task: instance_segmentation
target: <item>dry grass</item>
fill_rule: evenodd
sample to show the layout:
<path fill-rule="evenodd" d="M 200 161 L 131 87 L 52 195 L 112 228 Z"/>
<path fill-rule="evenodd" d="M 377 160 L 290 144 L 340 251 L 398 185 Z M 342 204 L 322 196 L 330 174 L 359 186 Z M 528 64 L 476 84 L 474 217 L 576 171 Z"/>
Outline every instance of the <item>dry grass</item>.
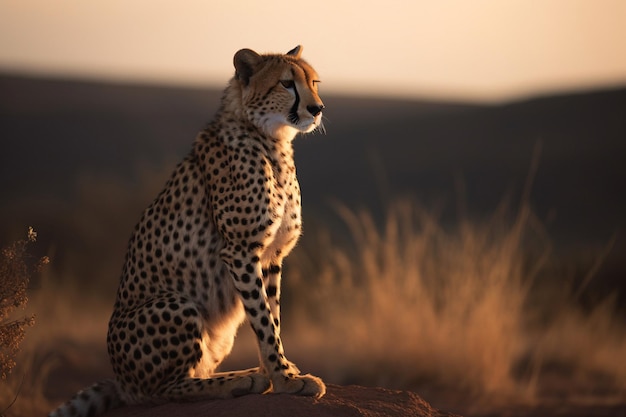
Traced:
<path fill-rule="evenodd" d="M 36 315 L 37 325 L 30 329 L 16 357 L 18 364 L 4 385 L 0 385 L 0 407 L 15 400 L 7 415 L 18 417 L 24 416 L 43 415 L 87 384 L 110 374 L 105 345 L 106 330 L 111 306 L 107 297 L 102 300 L 90 295 L 86 295 L 78 289 L 59 284 L 54 275 L 54 271 L 46 270 L 41 275 L 36 289 L 31 291 L 28 305 L 24 311 L 28 316 Z M 82 381 L 74 378 L 85 373 L 92 374 Z"/>
<path fill-rule="evenodd" d="M 49 386 L 51 373 L 69 360 L 68 355 L 74 354 L 75 367 L 89 367 L 89 359 L 99 362 L 107 358 L 102 354 L 100 358 L 85 354 L 85 347 L 100 341 L 103 345 L 110 304 L 89 296 L 74 287 L 67 287 L 65 280 L 56 277 L 53 268 L 41 268 L 50 261 L 47 256 L 36 261 L 27 251 L 28 245 L 35 241 L 36 233 L 30 228 L 26 239 L 18 241 L 2 250 L 0 261 L 0 362 L 3 380 L 0 384 L 0 416 L 24 416 L 43 415 L 52 409 L 53 404 L 46 396 L 46 390 Z M 36 288 L 32 286 L 31 278 L 35 274 L 37 278 Z M 62 385 L 68 381 L 52 381 L 54 385 Z M 83 351 L 77 356 L 75 351 L 82 347 Z"/>
<path fill-rule="evenodd" d="M 43 400 L 37 397 L 42 392 L 37 385 L 37 381 L 30 381 L 24 376 L 20 379 L 21 370 L 29 365 L 29 359 L 26 350 L 21 351 L 23 341 L 28 327 L 32 327 L 35 322 L 35 314 L 24 315 L 24 310 L 28 302 L 27 291 L 33 269 L 38 272 L 43 265 L 48 263 L 48 257 L 40 258 L 32 268 L 32 259 L 28 256 L 27 247 L 30 243 L 35 242 L 37 235 L 33 229 L 29 227 L 26 239 L 19 240 L 1 250 L 0 257 L 0 377 L 4 380 L 0 387 L 0 408 L 2 414 L 13 408 L 11 412 L 22 413 L 21 404 L 16 406 L 19 394 L 32 399 Z"/>
<path fill-rule="evenodd" d="M 322 268 L 314 286 L 302 280 L 301 285 L 311 287 L 300 292 L 314 295 L 317 318 L 310 324 L 335 342 L 339 354 L 353 359 L 343 363 L 345 378 L 353 378 L 352 373 L 359 373 L 371 383 L 402 388 L 416 386 L 426 381 L 482 394 L 512 391 L 514 384 L 510 367 L 523 350 L 526 341 L 520 338 L 524 305 L 528 291 L 523 259 L 518 255 L 525 219 L 519 217 L 508 232 L 498 221 L 482 227 L 465 222 L 457 232 L 449 232 L 440 226 L 434 214 L 405 201 L 392 205 L 381 232 L 368 212 L 354 213 L 344 208 L 340 212 L 349 227 L 354 241 L 353 252 L 333 246 L 330 237 L 325 238 Z M 304 321 L 309 314 L 308 310 L 300 310 Z"/>
<path fill-rule="evenodd" d="M 626 357 L 626 329 L 608 300 L 585 313 L 576 304 L 574 294 L 559 294 L 559 305 L 542 303 L 544 287 L 538 280 L 544 278 L 549 264 L 555 262 L 545 232 L 526 204 L 514 216 L 505 203 L 483 223 L 463 219 L 454 227 L 442 227 L 435 210 L 426 210 L 406 200 L 390 204 L 384 224 L 378 225 L 368 212 L 355 212 L 340 206 L 339 213 L 349 228 L 353 244 L 347 246 L 334 244 L 338 239 L 329 233 L 320 233 L 317 254 L 298 253 L 297 263 L 309 266 L 304 270 L 293 267 L 291 296 L 298 300 L 308 300 L 296 308 L 298 329 L 305 323 L 314 333 L 300 340 L 310 354 L 327 358 L 321 365 L 327 378 L 340 383 L 354 382 L 423 391 L 438 387 L 493 405 L 511 401 L 528 404 L 556 393 L 562 398 L 578 399 L 583 394 L 596 400 L 626 400 L 626 370 L 620 358 Z M 556 390 L 553 375 L 556 368 L 561 386 Z M 562 283 L 565 277 L 551 277 Z"/>

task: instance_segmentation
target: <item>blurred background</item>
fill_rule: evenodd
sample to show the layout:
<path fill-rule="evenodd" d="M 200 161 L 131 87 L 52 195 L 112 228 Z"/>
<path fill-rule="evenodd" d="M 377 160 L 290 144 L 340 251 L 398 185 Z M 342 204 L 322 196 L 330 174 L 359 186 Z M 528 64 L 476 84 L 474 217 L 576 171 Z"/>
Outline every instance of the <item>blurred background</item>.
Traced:
<path fill-rule="evenodd" d="M 136 221 L 219 106 L 221 91 L 233 74 L 232 57 L 240 47 L 262 52 L 286 52 L 298 44 L 304 45 L 304 56 L 320 73 L 326 132 L 298 138 L 294 143 L 303 198 L 304 236 L 285 266 L 284 325 L 286 352 L 304 370 L 317 373 L 330 383 L 372 385 L 414 390 L 436 405 L 472 416 L 515 409 L 515 415 L 564 406 L 599 415 L 626 405 L 626 240 L 624 236 L 626 200 L 626 3 L 619 1 L 388 1 L 383 5 L 344 0 L 297 4 L 280 1 L 186 1 L 184 5 L 161 1 L 0 1 L 0 247 L 25 237 L 29 225 L 39 233 L 31 251 L 34 257 L 48 255 L 52 262 L 30 282 L 30 303 L 25 314 L 36 314 L 36 325 L 28 330 L 17 366 L 0 393 L 0 410 L 19 395 L 11 410 L 16 415 L 32 415 L 60 402 L 87 384 L 111 375 L 105 344 L 106 328 L 128 238 Z M 235 351 L 225 368 L 255 365 L 254 343 L 244 327 Z"/>

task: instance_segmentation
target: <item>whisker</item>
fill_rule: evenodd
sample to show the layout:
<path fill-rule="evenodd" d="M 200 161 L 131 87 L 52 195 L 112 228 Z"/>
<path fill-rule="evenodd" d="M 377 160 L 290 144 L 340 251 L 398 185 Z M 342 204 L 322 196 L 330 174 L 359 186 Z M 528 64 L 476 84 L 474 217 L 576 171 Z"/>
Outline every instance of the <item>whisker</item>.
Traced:
<path fill-rule="evenodd" d="M 320 124 L 316 126 L 315 130 L 314 131 L 322 134 L 326 134 L 326 129 L 324 125 L 323 121 L 320 121 Z"/>
<path fill-rule="evenodd" d="M 323 115 L 322 114 L 322 119 L 320 120 L 320 124 L 317 126 L 315 130 L 325 135 L 327 133 L 326 128 L 324 122 L 324 120 L 328 121 L 328 119 Z"/>

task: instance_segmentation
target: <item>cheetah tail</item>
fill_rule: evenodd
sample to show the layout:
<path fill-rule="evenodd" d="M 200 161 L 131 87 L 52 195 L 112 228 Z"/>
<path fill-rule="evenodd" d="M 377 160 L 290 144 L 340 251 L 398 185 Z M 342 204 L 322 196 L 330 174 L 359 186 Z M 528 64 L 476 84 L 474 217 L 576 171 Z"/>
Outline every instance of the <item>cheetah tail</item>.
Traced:
<path fill-rule="evenodd" d="M 120 390 L 117 382 L 113 379 L 109 379 L 98 382 L 91 386 L 79 392 L 70 400 L 49 414 L 48 417 L 93 417 L 102 414 L 111 409 L 125 405 L 120 396 Z"/>

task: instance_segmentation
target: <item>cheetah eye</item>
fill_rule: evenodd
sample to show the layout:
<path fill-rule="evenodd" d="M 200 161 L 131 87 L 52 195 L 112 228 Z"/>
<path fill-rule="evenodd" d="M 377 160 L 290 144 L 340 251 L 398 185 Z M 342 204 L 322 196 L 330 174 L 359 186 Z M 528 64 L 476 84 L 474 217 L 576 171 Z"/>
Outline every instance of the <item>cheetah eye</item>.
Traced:
<path fill-rule="evenodd" d="M 280 80 L 281 85 L 285 88 L 288 89 L 294 89 L 295 85 L 295 84 L 294 80 Z"/>

